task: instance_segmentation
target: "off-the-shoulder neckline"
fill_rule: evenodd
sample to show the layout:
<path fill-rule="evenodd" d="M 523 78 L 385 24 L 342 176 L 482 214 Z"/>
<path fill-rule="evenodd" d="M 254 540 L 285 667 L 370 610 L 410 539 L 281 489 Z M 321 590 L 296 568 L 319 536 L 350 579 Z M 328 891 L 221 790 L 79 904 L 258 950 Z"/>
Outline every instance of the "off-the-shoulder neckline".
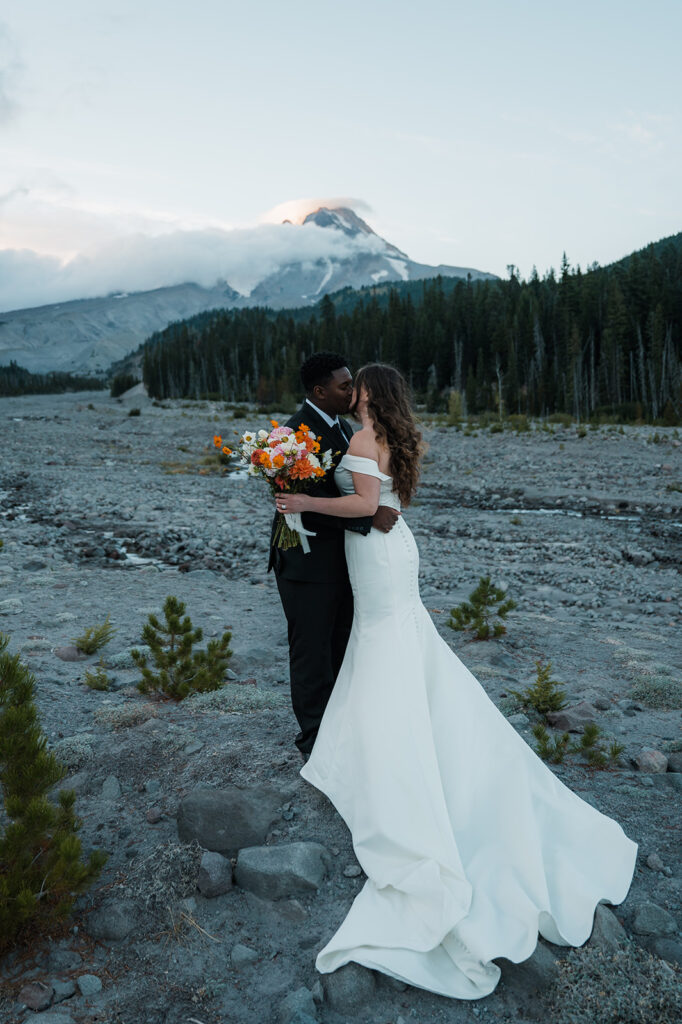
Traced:
<path fill-rule="evenodd" d="M 345 459 L 354 459 L 359 461 L 371 463 L 372 466 L 376 468 L 376 471 L 382 479 L 387 480 L 393 479 L 390 475 L 385 474 L 379 469 L 378 464 L 375 460 L 367 457 L 354 455 L 350 453 L 346 452 L 341 459 L 339 465 Z"/>

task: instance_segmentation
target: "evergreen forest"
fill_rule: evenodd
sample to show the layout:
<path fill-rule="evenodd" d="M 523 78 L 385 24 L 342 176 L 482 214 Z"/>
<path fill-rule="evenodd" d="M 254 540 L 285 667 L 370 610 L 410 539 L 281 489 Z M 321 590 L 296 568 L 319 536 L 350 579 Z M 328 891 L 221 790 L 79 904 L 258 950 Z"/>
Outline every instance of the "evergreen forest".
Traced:
<path fill-rule="evenodd" d="M 143 377 L 152 398 L 182 397 L 248 401 L 287 409 L 300 394 L 299 366 L 309 353 L 325 349 L 347 354 L 351 369 L 372 361 L 386 361 L 400 368 L 410 380 L 417 398 L 433 411 L 445 408 L 452 389 L 460 392 L 465 413 L 490 412 L 539 416 L 560 412 L 580 420 L 602 417 L 628 421 L 682 423 L 682 237 L 679 233 L 607 267 L 571 268 L 565 254 L 559 271 L 522 280 L 514 266 L 508 267 L 508 279 L 478 281 L 444 278 L 344 291 L 323 298 L 315 307 L 275 312 L 269 309 L 214 310 L 174 324 L 150 337 L 143 347 Z"/>
<path fill-rule="evenodd" d="M 74 375 L 68 372 L 60 371 L 52 371 L 45 373 L 33 373 L 22 367 L 13 360 L 7 365 L 0 366 L 0 396 L 14 396 L 26 394 L 57 393 L 68 391 L 99 390 L 107 386 L 105 382 L 91 376 L 83 375 Z"/>

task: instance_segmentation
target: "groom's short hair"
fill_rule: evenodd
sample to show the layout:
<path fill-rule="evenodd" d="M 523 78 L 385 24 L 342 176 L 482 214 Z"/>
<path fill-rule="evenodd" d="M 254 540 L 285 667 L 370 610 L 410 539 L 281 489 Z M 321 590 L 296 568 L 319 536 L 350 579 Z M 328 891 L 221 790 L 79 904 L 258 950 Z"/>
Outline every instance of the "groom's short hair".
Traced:
<path fill-rule="evenodd" d="M 346 357 L 338 353 L 324 352 L 313 353 L 302 365 L 300 372 L 302 384 L 306 393 L 310 395 L 316 385 L 326 386 L 332 378 L 334 371 L 348 366 L 348 362 Z"/>

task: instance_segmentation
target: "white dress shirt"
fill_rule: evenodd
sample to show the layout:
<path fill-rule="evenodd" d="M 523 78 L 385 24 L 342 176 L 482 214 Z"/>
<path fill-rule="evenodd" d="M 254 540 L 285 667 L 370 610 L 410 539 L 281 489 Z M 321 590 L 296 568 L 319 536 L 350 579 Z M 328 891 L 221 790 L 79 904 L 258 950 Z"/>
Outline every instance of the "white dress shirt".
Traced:
<path fill-rule="evenodd" d="M 313 408 L 329 427 L 337 426 L 341 430 L 338 415 L 333 419 L 327 414 L 308 399 L 306 398 L 306 402 Z"/>

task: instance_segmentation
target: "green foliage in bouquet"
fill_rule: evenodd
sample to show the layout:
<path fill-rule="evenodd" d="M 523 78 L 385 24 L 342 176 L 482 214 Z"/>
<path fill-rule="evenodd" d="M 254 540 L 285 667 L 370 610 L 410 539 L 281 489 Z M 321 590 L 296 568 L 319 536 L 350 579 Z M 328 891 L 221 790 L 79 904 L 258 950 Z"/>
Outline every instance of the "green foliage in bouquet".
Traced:
<path fill-rule="evenodd" d="M 551 678 L 552 662 L 547 662 L 544 666 L 541 660 L 536 660 L 536 680 L 534 684 L 523 691 L 510 690 L 513 696 L 518 698 L 524 708 L 531 707 L 541 715 L 560 710 L 566 706 L 565 692 L 559 688 L 560 684 Z"/>
<path fill-rule="evenodd" d="M 41 730 L 34 701 L 35 678 L 21 662 L 18 655 L 11 656 L 6 653 L 9 637 L 0 633 L 0 792 L 4 805 L 6 823 L 0 834 L 0 957 L 17 942 L 45 932 L 69 914 L 75 895 L 87 889 L 99 874 L 108 857 L 103 851 L 93 851 L 86 862 L 81 859 L 81 844 L 77 834 L 81 824 L 74 814 L 75 792 L 61 789 L 56 806 L 46 795 L 66 775 L 66 769 L 46 747 L 46 739 Z"/>
<path fill-rule="evenodd" d="M 79 650 L 86 654 L 93 654 L 104 646 L 111 638 L 116 631 L 109 621 L 109 615 L 108 613 L 105 622 L 97 626 L 87 628 L 82 636 L 76 638 L 72 638 L 72 641 Z"/>
<path fill-rule="evenodd" d="M 168 595 L 163 606 L 166 623 L 161 623 L 155 615 L 151 614 L 142 631 L 142 639 L 149 646 L 157 672 L 148 667 L 146 655 L 134 648 L 131 653 L 134 661 L 141 669 L 143 678 L 138 684 L 138 689 L 144 693 L 159 691 L 178 701 L 195 692 L 207 692 L 219 689 L 224 683 L 224 678 L 232 652 L 229 646 L 231 635 L 229 631 L 224 632 L 220 640 L 210 640 L 206 650 L 192 651 L 193 645 L 203 639 L 203 633 L 200 627 L 194 629 L 189 615 L 182 618 L 185 611 L 185 604 L 174 596 Z"/>
<path fill-rule="evenodd" d="M 484 640 L 504 634 L 506 629 L 501 620 L 506 619 L 507 614 L 516 607 L 516 603 L 510 599 L 504 600 L 505 592 L 491 583 L 490 577 L 480 577 L 479 583 L 467 601 L 452 609 L 448 625 L 456 631 L 471 630 L 475 639 Z"/>

